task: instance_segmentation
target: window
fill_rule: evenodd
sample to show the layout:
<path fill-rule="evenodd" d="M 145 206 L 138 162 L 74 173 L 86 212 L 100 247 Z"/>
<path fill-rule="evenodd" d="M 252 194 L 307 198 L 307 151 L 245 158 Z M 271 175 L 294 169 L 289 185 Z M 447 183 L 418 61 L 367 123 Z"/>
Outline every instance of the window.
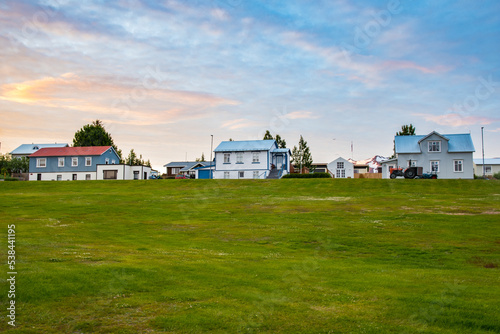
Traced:
<path fill-rule="evenodd" d="M 417 161 L 413 160 L 408 160 L 408 167 L 416 167 L 417 165 Z"/>
<path fill-rule="evenodd" d="M 92 157 L 86 157 L 85 160 L 85 166 L 91 166 L 92 164 Z"/>
<path fill-rule="evenodd" d="M 105 160 L 105 164 L 109 164 L 109 158 L 106 158 Z"/>
<path fill-rule="evenodd" d="M 259 152 L 253 152 L 252 155 L 252 163 L 258 163 L 260 162 L 259 157 Z"/>
<path fill-rule="evenodd" d="M 490 166 L 485 166 L 485 173 L 487 174 L 491 174 L 492 172 L 492 167 Z"/>
<path fill-rule="evenodd" d="M 77 167 L 78 165 L 78 157 L 72 157 L 72 167 Z"/>
<path fill-rule="evenodd" d="M 60 158 L 62 157 L 58 158 L 58 167 L 64 167 L 65 163 L 65 158 Z"/>
<path fill-rule="evenodd" d="M 259 171 L 253 171 L 253 177 L 254 179 L 258 179 L 259 177 Z"/>
<path fill-rule="evenodd" d="M 46 158 L 38 158 L 37 161 L 37 168 L 45 168 L 46 166 Z"/>
<path fill-rule="evenodd" d="M 230 153 L 224 153 L 224 163 L 230 163 Z"/>
<path fill-rule="evenodd" d="M 336 178 L 344 178 L 346 177 L 345 170 L 346 169 L 337 169 L 336 172 Z"/>
<path fill-rule="evenodd" d="M 77 180 L 77 174 L 72 174 L 72 180 L 75 180 L 73 181 Z"/>
<path fill-rule="evenodd" d="M 91 174 L 87 174 L 86 173 L 85 180 L 91 180 Z"/>
<path fill-rule="evenodd" d="M 116 163 L 115 159 L 112 159 L 111 163 L 113 164 L 117 164 Z"/>
<path fill-rule="evenodd" d="M 431 152 L 441 152 L 441 148 L 440 141 L 429 141 L 428 144 L 428 151 Z"/>
<path fill-rule="evenodd" d="M 344 162 L 337 162 L 337 169 L 344 169 Z"/>
<path fill-rule="evenodd" d="M 430 166 L 431 172 L 437 172 L 435 173 L 439 172 L 439 161 L 430 161 Z"/>
<path fill-rule="evenodd" d="M 454 160 L 454 172 L 463 172 L 463 160 Z"/>
<path fill-rule="evenodd" d="M 225 171 L 224 174 L 224 179 L 229 179 L 230 177 L 230 173 L 227 171 Z"/>
<path fill-rule="evenodd" d="M 242 152 L 238 152 L 237 154 L 236 152 L 236 163 L 241 164 L 243 164 L 243 154 Z"/>
<path fill-rule="evenodd" d="M 175 167 L 171 168 L 171 174 L 179 174 L 180 170 L 180 167 Z"/>
<path fill-rule="evenodd" d="M 62 175 L 57 175 L 57 181 L 62 181 Z"/>
<path fill-rule="evenodd" d="M 240 171 L 239 174 L 239 178 L 244 178 L 244 171 Z"/>
<path fill-rule="evenodd" d="M 117 179 L 117 170 L 104 170 L 103 173 L 104 173 L 103 176 L 104 179 Z"/>

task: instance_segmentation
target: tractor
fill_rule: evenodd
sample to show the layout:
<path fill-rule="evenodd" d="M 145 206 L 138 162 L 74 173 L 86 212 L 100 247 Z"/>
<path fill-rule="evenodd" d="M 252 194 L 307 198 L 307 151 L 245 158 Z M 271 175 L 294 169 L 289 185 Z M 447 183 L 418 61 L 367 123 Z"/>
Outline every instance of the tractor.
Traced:
<path fill-rule="evenodd" d="M 391 168 L 390 171 L 390 179 L 394 179 L 399 176 L 403 176 L 406 179 L 422 178 L 423 179 L 437 179 L 437 174 L 435 173 L 423 173 L 423 168 L 421 167 L 417 167 L 413 166 L 407 168 L 403 170 L 403 168 Z"/>

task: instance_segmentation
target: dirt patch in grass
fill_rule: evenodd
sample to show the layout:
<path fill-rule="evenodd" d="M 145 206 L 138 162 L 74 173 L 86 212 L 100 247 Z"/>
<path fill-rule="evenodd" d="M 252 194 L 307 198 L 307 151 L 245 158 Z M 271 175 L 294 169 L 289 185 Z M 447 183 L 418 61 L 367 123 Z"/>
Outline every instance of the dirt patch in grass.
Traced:
<path fill-rule="evenodd" d="M 491 262 L 488 261 L 478 256 L 475 256 L 473 257 L 467 261 L 469 263 L 476 266 L 485 268 L 490 269 L 498 268 L 499 267 L 498 264 Z"/>

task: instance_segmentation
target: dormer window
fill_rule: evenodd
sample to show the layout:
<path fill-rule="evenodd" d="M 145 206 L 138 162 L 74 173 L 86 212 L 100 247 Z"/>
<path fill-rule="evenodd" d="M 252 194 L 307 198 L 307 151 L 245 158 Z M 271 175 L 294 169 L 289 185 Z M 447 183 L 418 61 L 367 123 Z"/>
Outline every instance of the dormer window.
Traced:
<path fill-rule="evenodd" d="M 441 152 L 441 141 L 429 141 L 428 144 L 428 152 Z"/>
<path fill-rule="evenodd" d="M 39 147 L 37 146 L 33 146 L 33 150 L 39 150 Z"/>

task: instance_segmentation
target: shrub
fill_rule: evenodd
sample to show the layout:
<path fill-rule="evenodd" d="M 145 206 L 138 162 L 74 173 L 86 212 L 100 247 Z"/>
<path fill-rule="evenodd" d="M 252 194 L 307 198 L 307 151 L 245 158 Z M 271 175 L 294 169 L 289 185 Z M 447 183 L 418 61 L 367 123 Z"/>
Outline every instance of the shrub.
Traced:
<path fill-rule="evenodd" d="M 312 173 L 308 174 L 288 174 L 282 177 L 285 178 L 331 178 L 331 175 L 328 173 Z"/>
<path fill-rule="evenodd" d="M 498 173 L 493 174 L 493 178 L 500 180 L 500 172 L 496 172 Z"/>

